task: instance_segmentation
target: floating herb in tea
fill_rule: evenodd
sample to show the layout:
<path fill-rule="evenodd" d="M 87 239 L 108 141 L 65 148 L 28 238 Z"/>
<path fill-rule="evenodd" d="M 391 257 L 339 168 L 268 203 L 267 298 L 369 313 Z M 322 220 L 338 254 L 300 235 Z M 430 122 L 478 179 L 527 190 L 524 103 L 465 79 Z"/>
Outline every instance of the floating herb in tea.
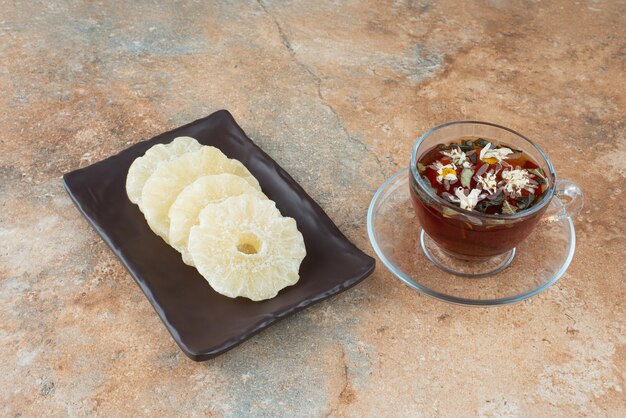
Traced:
<path fill-rule="evenodd" d="M 419 173 L 437 195 L 463 209 L 489 214 L 499 214 L 510 215 L 530 208 L 540 201 L 548 187 L 548 178 L 542 169 L 523 151 L 504 146 L 486 138 L 461 138 L 460 140 L 447 144 L 442 144 L 428 151 L 417 163 Z"/>

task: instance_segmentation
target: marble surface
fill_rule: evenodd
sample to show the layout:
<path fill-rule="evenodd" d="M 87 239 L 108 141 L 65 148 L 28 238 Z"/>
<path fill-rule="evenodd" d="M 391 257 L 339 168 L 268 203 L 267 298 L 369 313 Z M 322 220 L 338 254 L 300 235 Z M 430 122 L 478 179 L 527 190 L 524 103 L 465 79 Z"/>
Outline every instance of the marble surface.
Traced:
<path fill-rule="evenodd" d="M 0 308 L 0 416 L 42 415 L 169 416 L 176 414 L 206 416 L 623 416 L 626 412 L 626 289 L 624 285 L 626 157 L 625 99 L 626 5 L 625 1 L 371 1 L 367 2 L 251 1 L 105 2 L 73 1 L 0 2 Z M 229 109 L 248 134 L 300 182 L 352 241 L 372 255 L 365 228 L 366 207 L 381 182 L 408 164 L 411 145 L 426 129 L 453 119 L 491 120 L 525 133 L 551 155 L 559 175 L 581 184 L 588 202 L 576 221 L 578 245 L 571 267 L 559 282 L 541 295 L 516 305 L 488 309 L 453 306 L 428 298 L 403 285 L 381 266 L 362 284 L 275 325 L 230 352 L 205 363 L 193 363 L 182 354 L 131 277 L 75 209 L 61 186 L 61 174 L 108 157 L 136 142 L 224 108 Z"/>

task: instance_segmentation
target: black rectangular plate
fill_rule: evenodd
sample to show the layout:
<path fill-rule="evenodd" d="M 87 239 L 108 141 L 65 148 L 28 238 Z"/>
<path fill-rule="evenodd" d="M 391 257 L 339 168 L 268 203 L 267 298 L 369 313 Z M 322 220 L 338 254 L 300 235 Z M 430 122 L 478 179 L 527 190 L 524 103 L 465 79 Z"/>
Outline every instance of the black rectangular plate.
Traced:
<path fill-rule="evenodd" d="M 374 270 L 375 261 L 352 244 L 340 231 L 314 200 L 294 181 L 290 175 L 249 139 L 227 110 L 221 110 L 207 117 L 134 145 L 116 155 L 87 167 L 63 175 L 65 187 L 75 204 L 93 227 L 119 258 L 138 284 L 183 352 L 195 361 L 203 361 L 216 356 L 234 347 L 274 323 L 313 304 L 345 290 L 363 280 Z M 138 207 L 129 201 L 125 188 L 126 175 L 132 162 L 157 143 L 167 143 L 179 136 L 192 136 L 202 144 L 217 147 L 229 157 L 241 161 L 258 180 L 265 194 L 274 201 L 283 215 L 294 218 L 304 238 L 307 254 L 300 267 L 300 279 L 297 284 L 282 290 L 274 299 L 254 303 L 244 298 L 231 299 L 216 293 L 197 271 L 183 263 L 179 254 L 151 231 Z"/>

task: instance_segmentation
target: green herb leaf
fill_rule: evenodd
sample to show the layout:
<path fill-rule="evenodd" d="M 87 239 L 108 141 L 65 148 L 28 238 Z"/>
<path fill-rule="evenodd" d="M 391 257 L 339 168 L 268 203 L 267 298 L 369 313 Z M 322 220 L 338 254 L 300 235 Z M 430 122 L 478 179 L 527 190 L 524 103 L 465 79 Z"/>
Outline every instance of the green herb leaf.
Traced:
<path fill-rule="evenodd" d="M 503 204 L 503 208 L 502 213 L 505 214 L 513 214 L 517 212 L 518 208 L 512 205 L 506 200 L 504 200 Z"/>
<path fill-rule="evenodd" d="M 499 196 L 491 200 L 487 199 L 485 199 L 481 201 L 477 204 L 476 209 L 482 212 L 484 212 L 488 207 L 493 206 L 497 206 L 501 204 L 503 202 L 504 198 L 504 194 L 500 194 Z"/>
<path fill-rule="evenodd" d="M 459 206 L 460 208 L 460 203 L 452 200 L 451 199 L 449 195 L 442 195 L 441 197 L 448 202 L 454 204 L 452 205 Z"/>
<path fill-rule="evenodd" d="M 460 148 L 462 151 L 467 152 L 468 152 L 474 149 L 473 145 L 461 145 Z"/>
<path fill-rule="evenodd" d="M 535 169 L 529 169 L 528 172 L 545 180 L 546 178 L 542 170 L 538 168 L 533 168 Z"/>
<path fill-rule="evenodd" d="M 461 182 L 462 186 L 466 188 L 470 188 L 470 185 L 471 179 L 475 171 L 469 168 L 463 168 L 462 172 L 461 173 Z"/>
<path fill-rule="evenodd" d="M 426 170 L 426 167 L 420 162 L 418 162 L 417 166 L 420 173 Z"/>
<path fill-rule="evenodd" d="M 479 202 L 475 207 L 476 210 L 480 212 L 485 212 L 486 209 L 490 206 L 486 200 L 482 200 L 484 201 Z"/>
<path fill-rule="evenodd" d="M 535 181 L 539 184 L 547 184 L 547 180 L 542 170 L 538 168 L 533 168 L 535 169 L 529 169 L 528 172 L 536 176 Z"/>
<path fill-rule="evenodd" d="M 517 207 L 521 210 L 527 208 L 531 205 L 535 198 L 535 195 L 529 195 L 524 197 L 520 197 L 515 199 Z"/>
<path fill-rule="evenodd" d="M 474 141 L 474 145 L 481 147 L 485 147 L 490 141 L 487 140 L 483 138 L 478 138 L 478 139 Z"/>
<path fill-rule="evenodd" d="M 447 218 L 451 218 L 458 214 L 457 213 L 455 210 L 454 210 L 450 208 L 444 206 L 443 208 L 442 206 L 442 215 Z"/>
<path fill-rule="evenodd" d="M 491 205 L 499 205 L 504 201 L 505 197 L 503 193 L 502 193 L 495 198 L 491 200 L 490 199 Z"/>

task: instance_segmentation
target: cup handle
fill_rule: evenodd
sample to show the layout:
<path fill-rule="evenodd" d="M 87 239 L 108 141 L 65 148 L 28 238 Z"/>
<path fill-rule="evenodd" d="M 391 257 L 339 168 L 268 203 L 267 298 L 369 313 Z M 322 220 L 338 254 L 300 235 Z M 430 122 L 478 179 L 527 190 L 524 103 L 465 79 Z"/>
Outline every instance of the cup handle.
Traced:
<path fill-rule="evenodd" d="M 580 212 L 584 205 L 584 197 L 581 188 L 576 184 L 568 180 L 558 180 L 556 184 L 555 191 L 553 198 L 556 204 L 548 209 L 542 220 L 550 222 L 559 221 L 574 217 Z"/>

